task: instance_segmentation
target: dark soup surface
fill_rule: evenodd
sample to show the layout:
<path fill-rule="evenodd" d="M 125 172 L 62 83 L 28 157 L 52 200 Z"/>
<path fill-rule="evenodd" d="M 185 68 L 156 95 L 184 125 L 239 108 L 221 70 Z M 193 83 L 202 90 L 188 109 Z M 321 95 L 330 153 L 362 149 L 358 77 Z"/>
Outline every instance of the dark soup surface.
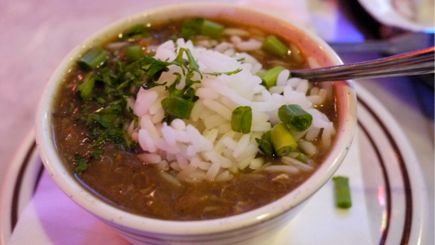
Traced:
<path fill-rule="evenodd" d="M 336 116 L 332 90 L 313 83 L 291 79 L 286 70 L 309 67 L 309 59 L 301 48 L 263 30 L 200 18 L 191 18 L 154 26 L 148 23 L 133 26 L 102 45 L 86 51 L 68 74 L 58 92 L 53 115 L 54 136 L 59 154 L 78 182 L 101 199 L 121 209 L 148 217 L 169 220 L 197 220 L 218 218 L 242 213 L 265 205 L 292 191 L 313 173 L 327 153 L 333 139 Z M 244 91 L 256 86 L 235 89 L 237 96 L 230 97 L 210 87 L 219 79 L 225 83 L 241 83 L 245 80 L 261 81 L 260 88 L 245 96 Z M 233 68 L 214 68 L 210 64 L 217 59 L 217 66 L 229 58 L 238 65 Z M 174 51 L 164 58 L 166 45 Z M 272 104 L 272 96 L 282 104 Z"/>

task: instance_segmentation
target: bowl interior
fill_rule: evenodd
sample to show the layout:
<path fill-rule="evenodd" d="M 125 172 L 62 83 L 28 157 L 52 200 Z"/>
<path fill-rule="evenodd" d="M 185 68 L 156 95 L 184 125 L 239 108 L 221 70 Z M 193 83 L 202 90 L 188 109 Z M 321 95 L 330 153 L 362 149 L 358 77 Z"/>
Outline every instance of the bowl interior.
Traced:
<path fill-rule="evenodd" d="M 216 4 L 196 4 L 194 5 L 179 5 L 160 8 L 119 21 L 93 36 L 71 52 L 64 60 L 56 70 L 48 83 L 39 106 L 37 121 L 37 140 L 44 165 L 58 186 L 72 199 L 90 212 L 102 219 L 110 222 L 117 226 L 128 227 L 132 229 L 154 233 L 177 234 L 204 234 L 222 232 L 258 224 L 278 216 L 298 205 L 317 191 L 332 175 L 340 164 L 350 144 L 355 126 L 356 115 L 355 110 L 355 95 L 348 83 L 343 81 L 337 82 L 333 85 L 336 98 L 338 113 L 338 126 L 334 144 L 324 162 L 311 177 L 293 191 L 278 200 L 260 208 L 241 214 L 219 219 L 199 221 L 167 221 L 148 218 L 129 213 L 114 207 L 102 201 L 88 191 L 75 180 L 63 164 L 56 150 L 51 123 L 53 100 L 61 83 L 77 58 L 81 56 L 88 48 L 103 43 L 127 28 L 138 23 L 165 23 L 170 15 L 172 19 L 179 19 L 187 17 L 202 17 L 226 21 L 238 24 L 257 27 L 277 35 L 303 48 L 308 57 L 312 57 L 321 66 L 340 64 L 340 60 L 335 53 L 326 43 L 307 31 L 298 28 L 283 20 L 248 9 L 230 5 Z"/>

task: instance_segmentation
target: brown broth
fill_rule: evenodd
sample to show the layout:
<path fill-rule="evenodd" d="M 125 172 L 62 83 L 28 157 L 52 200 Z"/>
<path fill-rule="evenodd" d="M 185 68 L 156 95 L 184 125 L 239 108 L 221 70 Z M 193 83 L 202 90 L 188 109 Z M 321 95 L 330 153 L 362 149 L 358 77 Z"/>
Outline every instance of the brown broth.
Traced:
<path fill-rule="evenodd" d="M 135 154 L 141 150 L 137 149 L 124 150 L 112 143 L 106 143 L 101 158 L 91 160 L 87 170 L 81 174 L 74 174 L 77 180 L 91 192 L 105 201 L 121 209 L 148 217 L 171 220 L 197 220 L 218 218 L 238 214 L 260 207 L 277 199 L 290 192 L 310 176 L 313 172 L 307 172 L 291 177 L 286 174 L 257 171 L 237 174 L 232 180 L 224 182 L 216 182 L 184 183 L 180 186 L 175 185 L 162 177 L 157 168 L 142 164 Z M 97 109 L 99 103 L 81 100 L 77 94 L 77 88 L 83 77 L 83 72 L 77 66 L 70 73 L 59 91 L 53 114 L 54 136 L 58 150 L 66 165 L 72 172 L 75 166 L 75 155 L 91 155 L 92 147 L 92 138 L 90 132 L 79 120 L 82 114 L 90 108 Z M 151 38 L 153 43 L 159 44 L 177 34 L 179 30 L 179 24 L 170 24 L 158 31 L 154 31 Z M 263 52 L 250 53 L 267 67 L 273 66 L 274 62 L 283 62 Z M 320 108 L 332 121 L 336 118 L 334 105 L 331 101 Z M 306 61 L 296 63 L 290 59 L 285 61 L 287 68 L 300 68 L 306 66 Z M 326 152 L 322 152 L 314 161 L 316 166 L 320 163 Z M 143 45 L 143 40 L 133 41 Z"/>

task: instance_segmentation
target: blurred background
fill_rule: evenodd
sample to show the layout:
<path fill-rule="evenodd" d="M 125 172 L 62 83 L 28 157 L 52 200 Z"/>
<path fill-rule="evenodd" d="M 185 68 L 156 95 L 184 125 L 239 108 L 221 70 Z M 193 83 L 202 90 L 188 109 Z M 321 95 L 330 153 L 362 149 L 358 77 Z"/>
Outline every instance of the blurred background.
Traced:
<path fill-rule="evenodd" d="M 31 132 L 34 125 L 35 110 L 43 89 L 51 74 L 62 59 L 70 50 L 96 31 L 108 24 L 121 18 L 158 5 L 185 2 L 172 0 L 126 0 L 122 1 L 108 0 L 89 1 L 81 0 L 62 1 L 56 0 L 23 1 L 0 0 L 0 111 L 3 116 L 0 123 L 0 182 L 2 182 L 15 153 L 27 135 Z M 334 0 L 247 0 L 225 1 L 241 5 L 246 5 L 292 21 L 314 32 L 331 44 L 345 62 L 355 62 L 432 46 L 434 41 L 434 0 L 360 0 L 356 1 Z M 414 77 L 404 77 L 391 79 L 359 80 L 358 83 L 369 90 L 394 116 L 407 136 L 419 160 L 429 191 L 433 218 L 434 179 L 434 75 Z"/>

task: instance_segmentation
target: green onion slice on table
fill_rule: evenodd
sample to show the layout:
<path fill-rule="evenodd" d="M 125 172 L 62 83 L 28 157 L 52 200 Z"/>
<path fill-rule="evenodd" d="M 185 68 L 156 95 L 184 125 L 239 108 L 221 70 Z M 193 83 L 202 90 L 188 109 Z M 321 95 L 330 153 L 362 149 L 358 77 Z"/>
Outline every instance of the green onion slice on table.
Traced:
<path fill-rule="evenodd" d="M 349 184 L 349 180 L 347 177 L 341 176 L 334 176 L 333 179 L 335 189 L 336 205 L 336 206 L 340 208 L 347 209 L 351 207 L 352 205 L 351 194 Z"/>

